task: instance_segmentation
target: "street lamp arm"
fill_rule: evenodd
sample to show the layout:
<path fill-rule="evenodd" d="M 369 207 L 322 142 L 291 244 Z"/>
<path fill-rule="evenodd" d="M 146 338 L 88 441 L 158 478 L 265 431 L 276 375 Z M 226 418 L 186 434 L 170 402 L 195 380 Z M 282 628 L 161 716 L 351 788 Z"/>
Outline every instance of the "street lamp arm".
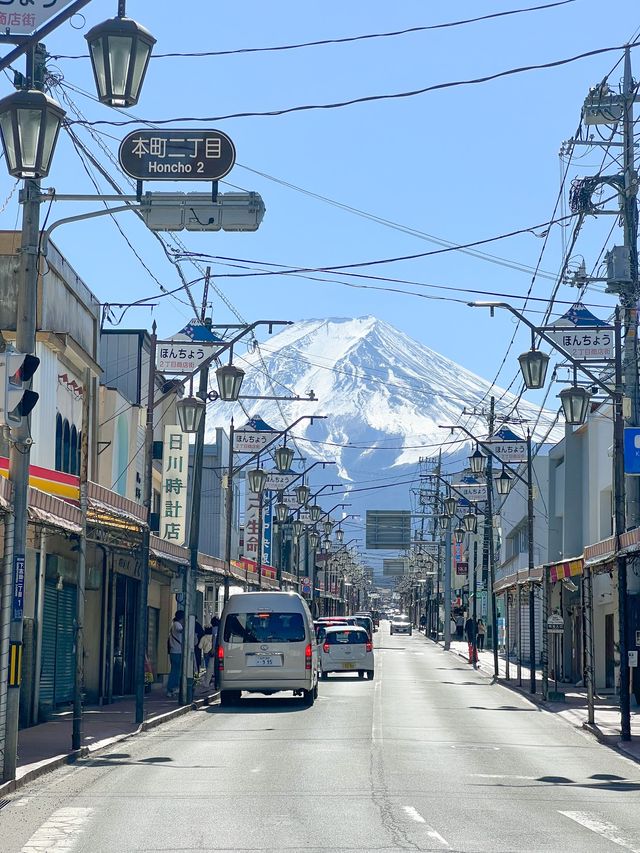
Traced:
<path fill-rule="evenodd" d="M 510 312 L 515 316 L 531 330 L 533 334 L 537 335 L 570 362 L 573 366 L 579 370 L 592 382 L 596 385 L 610 398 L 616 398 L 619 392 L 617 390 L 613 392 L 601 379 L 584 366 L 582 362 L 576 360 L 559 345 L 543 330 L 536 326 L 530 321 L 519 311 L 508 303 L 502 302 L 480 301 L 466 303 L 470 307 L 475 307 L 490 308 L 492 315 L 495 308 L 501 308 Z"/>

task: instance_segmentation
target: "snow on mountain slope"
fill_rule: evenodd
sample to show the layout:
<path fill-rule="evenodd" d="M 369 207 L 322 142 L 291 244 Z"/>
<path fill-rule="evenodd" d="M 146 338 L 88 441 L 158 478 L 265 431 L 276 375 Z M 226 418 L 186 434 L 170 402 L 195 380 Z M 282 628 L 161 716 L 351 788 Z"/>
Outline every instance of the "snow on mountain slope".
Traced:
<path fill-rule="evenodd" d="M 414 464 L 421 457 L 434 455 L 442 444 L 444 453 L 461 453 L 461 443 L 446 444 L 454 439 L 437 425 L 458 422 L 464 408 L 488 408 L 489 383 L 377 318 L 369 316 L 352 319 L 335 318 L 300 321 L 264 341 L 254 353 L 235 353 L 233 362 L 247 371 L 241 394 L 255 396 L 306 395 L 313 390 L 319 402 L 286 402 L 270 400 L 244 400 L 244 411 L 239 404 L 213 404 L 208 407 L 207 434 L 212 441 L 215 426 L 227 428 L 232 414 L 237 428 L 244 424 L 248 416 L 259 415 L 275 429 L 282 429 L 302 415 L 327 415 L 326 420 L 302 421 L 291 433 L 298 438 L 298 449 L 309 459 L 336 459 L 341 479 L 355 481 L 367 474 L 400 473 L 397 468 Z M 539 414 L 538 408 L 521 401 L 518 405 L 518 417 L 527 418 L 533 427 Z M 537 440 L 544 438 L 556 415 L 542 411 L 536 433 Z M 499 400 L 498 413 L 508 411 L 517 398 L 494 387 L 493 392 Z M 482 418 L 461 419 L 478 435 L 486 435 L 486 426 Z M 552 437 L 558 439 L 562 433 L 556 430 Z"/>

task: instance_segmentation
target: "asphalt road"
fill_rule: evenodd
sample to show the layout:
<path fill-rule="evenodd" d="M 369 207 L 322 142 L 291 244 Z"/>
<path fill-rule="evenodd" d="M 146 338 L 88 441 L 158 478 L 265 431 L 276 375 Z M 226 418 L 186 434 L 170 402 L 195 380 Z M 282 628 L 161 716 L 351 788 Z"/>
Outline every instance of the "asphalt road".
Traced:
<path fill-rule="evenodd" d="M 191 714 L 70 767 L 52 773 L 15 793 L 0 811 L 0 851 L 39 853 L 126 853 L 136 851 L 352 851 L 450 850 L 455 851 L 578 851 L 582 853 L 640 851 L 640 766 L 479 674 L 420 635 L 390 637 L 385 622 L 376 636 L 376 675 L 373 683 L 345 674 L 320 682 L 320 696 L 313 708 L 304 708 L 298 698 L 245 698 L 237 709 L 212 708 Z"/>

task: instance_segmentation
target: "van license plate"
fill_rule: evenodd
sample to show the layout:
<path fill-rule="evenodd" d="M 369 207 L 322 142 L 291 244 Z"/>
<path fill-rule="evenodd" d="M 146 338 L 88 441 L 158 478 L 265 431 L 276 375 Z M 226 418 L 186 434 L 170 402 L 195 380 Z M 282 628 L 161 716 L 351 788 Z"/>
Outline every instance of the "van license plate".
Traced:
<path fill-rule="evenodd" d="M 253 667 L 282 667 L 283 663 L 281 656 L 250 656 L 247 661 L 247 665 Z"/>
<path fill-rule="evenodd" d="M 350 670 L 355 669 L 356 665 L 356 664 L 352 662 L 348 662 L 343 664 L 343 668 L 346 669 Z"/>

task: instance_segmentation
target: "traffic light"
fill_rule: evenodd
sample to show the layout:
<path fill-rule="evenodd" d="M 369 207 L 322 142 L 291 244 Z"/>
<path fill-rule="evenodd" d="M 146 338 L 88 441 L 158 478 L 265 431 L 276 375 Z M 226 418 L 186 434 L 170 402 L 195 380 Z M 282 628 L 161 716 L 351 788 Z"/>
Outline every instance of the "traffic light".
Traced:
<path fill-rule="evenodd" d="M 0 413 L 0 422 L 10 426 L 19 425 L 22 419 L 31 413 L 40 396 L 36 392 L 24 388 L 24 384 L 30 382 L 40 363 L 40 359 L 33 355 L 14 352 L 0 353 L 0 390 L 2 394 Z"/>

